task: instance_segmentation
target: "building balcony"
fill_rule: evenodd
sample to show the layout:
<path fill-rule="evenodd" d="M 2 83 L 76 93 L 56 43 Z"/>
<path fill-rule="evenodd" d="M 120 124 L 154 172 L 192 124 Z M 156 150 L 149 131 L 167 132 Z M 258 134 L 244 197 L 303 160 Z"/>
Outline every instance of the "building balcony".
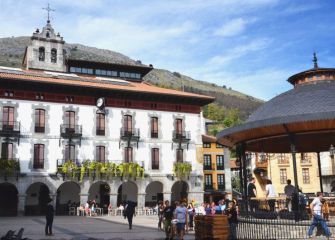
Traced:
<path fill-rule="evenodd" d="M 208 165 L 204 164 L 203 169 L 204 170 L 215 170 L 215 164 L 213 163 L 210 165 Z"/>
<path fill-rule="evenodd" d="M 158 138 L 158 132 L 156 131 L 151 131 L 151 138 Z"/>
<path fill-rule="evenodd" d="M 277 158 L 277 164 L 280 165 L 289 165 L 290 164 L 289 159 L 289 157 L 287 157 L 281 156 Z"/>
<path fill-rule="evenodd" d="M 178 131 L 174 130 L 173 133 L 173 142 L 175 142 L 180 143 L 178 142 L 186 143 L 190 141 L 191 137 L 191 135 L 189 131 Z"/>
<path fill-rule="evenodd" d="M 60 127 L 60 134 L 62 138 L 71 139 L 77 138 L 81 138 L 82 136 L 82 126 L 80 125 L 76 125 L 62 124 Z"/>
<path fill-rule="evenodd" d="M 221 191 L 225 191 L 225 184 L 218 184 L 218 186 L 217 190 Z"/>
<path fill-rule="evenodd" d="M 215 189 L 215 183 L 211 183 L 213 184 L 205 184 L 204 186 L 204 190 L 207 191 L 214 191 Z"/>
<path fill-rule="evenodd" d="M 268 167 L 268 161 L 256 161 L 256 168 L 262 169 L 266 170 Z"/>
<path fill-rule="evenodd" d="M 96 135 L 99 136 L 105 136 L 105 129 L 96 129 Z"/>
<path fill-rule="evenodd" d="M 0 128 L 0 136 L 3 137 L 19 137 L 20 135 L 20 122 L 16 121 L 1 121 Z"/>
<path fill-rule="evenodd" d="M 43 126 L 44 127 L 39 126 L 35 126 L 35 133 L 45 133 L 45 127 Z"/>
<path fill-rule="evenodd" d="M 312 165 L 312 161 L 311 156 L 305 156 L 301 159 L 300 164 L 303 165 Z"/>
<path fill-rule="evenodd" d="M 216 170 L 225 170 L 224 167 L 224 165 L 217 165 Z"/>
<path fill-rule="evenodd" d="M 18 179 L 20 172 L 20 164 L 19 159 L 15 158 L 1 158 L 0 161 L 0 176 L 5 178 L 3 179 L 6 181 L 8 177 L 16 177 L 16 179 Z"/>
<path fill-rule="evenodd" d="M 129 147 L 131 142 L 136 142 L 138 148 L 138 144 L 140 137 L 140 129 L 135 128 L 129 129 L 122 127 L 120 130 L 120 137 L 119 148 L 121 145 L 121 140 L 124 141 L 126 141 L 128 144 Z"/>

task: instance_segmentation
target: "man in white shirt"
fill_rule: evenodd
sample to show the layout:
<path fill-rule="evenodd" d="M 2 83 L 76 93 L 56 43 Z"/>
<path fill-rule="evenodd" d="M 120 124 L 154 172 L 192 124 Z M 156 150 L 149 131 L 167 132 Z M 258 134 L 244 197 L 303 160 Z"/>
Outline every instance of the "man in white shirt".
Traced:
<path fill-rule="evenodd" d="M 320 224 L 328 240 L 331 235 L 331 234 L 326 223 L 326 222 L 322 216 L 322 205 L 321 201 L 323 197 L 323 193 L 322 192 L 318 192 L 317 195 L 316 199 L 315 197 L 314 199 L 310 205 L 311 213 L 312 211 L 313 218 L 312 222 L 308 231 L 308 235 L 311 239 L 313 232 L 314 228 L 317 227 L 318 224 Z"/>

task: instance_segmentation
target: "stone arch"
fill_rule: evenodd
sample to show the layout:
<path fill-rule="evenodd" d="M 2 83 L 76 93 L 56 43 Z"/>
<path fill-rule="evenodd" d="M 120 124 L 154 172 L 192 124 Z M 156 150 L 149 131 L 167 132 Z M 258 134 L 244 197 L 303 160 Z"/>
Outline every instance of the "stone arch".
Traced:
<path fill-rule="evenodd" d="M 45 184 L 41 182 L 35 182 L 28 187 L 26 191 L 25 211 L 25 215 L 43 215 L 45 214 L 46 206 L 47 205 L 50 198 L 50 191 L 49 187 Z"/>
<path fill-rule="evenodd" d="M 118 206 L 122 203 L 126 201 L 132 201 L 136 203 L 137 203 L 138 188 L 137 184 L 131 181 L 127 181 L 129 182 L 124 182 L 120 185 L 118 189 L 117 204 Z"/>
<path fill-rule="evenodd" d="M 154 182 L 149 183 L 146 188 L 145 205 L 146 206 L 155 206 L 159 201 L 163 201 L 163 185 L 161 182 L 157 181 L 152 181 Z"/>
<path fill-rule="evenodd" d="M 59 214 L 68 214 L 69 203 L 72 206 L 78 206 L 80 203 L 80 187 L 78 183 L 72 181 L 68 181 L 63 183 L 59 186 L 57 190 L 56 205 L 56 213 Z"/>
<path fill-rule="evenodd" d="M 109 196 L 110 192 L 110 188 L 109 184 L 103 181 L 97 181 L 90 186 L 88 193 L 88 201 L 92 201 L 95 200 L 98 206 L 104 209 L 104 211 L 106 211 L 110 202 L 110 198 Z"/>
<path fill-rule="evenodd" d="M 17 215 L 18 201 L 18 191 L 15 185 L 10 183 L 4 182 L 6 183 L 0 183 L 0 217 L 7 216 L 15 216 Z"/>
<path fill-rule="evenodd" d="M 171 202 L 178 201 L 187 201 L 188 197 L 189 186 L 188 186 L 187 182 L 181 180 L 174 183 L 171 189 Z"/>

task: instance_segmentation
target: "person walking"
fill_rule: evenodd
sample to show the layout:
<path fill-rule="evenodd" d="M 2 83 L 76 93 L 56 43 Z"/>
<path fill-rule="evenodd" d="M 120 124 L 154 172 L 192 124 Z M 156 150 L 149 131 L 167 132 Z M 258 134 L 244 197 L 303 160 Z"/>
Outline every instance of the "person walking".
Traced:
<path fill-rule="evenodd" d="M 274 212 L 275 210 L 275 201 L 276 201 L 275 199 L 271 199 L 271 198 L 275 198 L 276 196 L 275 190 L 273 184 L 272 186 L 272 182 L 269 178 L 267 181 L 266 188 L 266 197 L 270 199 L 268 199 L 268 204 L 271 212 Z"/>
<path fill-rule="evenodd" d="M 164 205 L 163 201 L 161 201 L 159 202 L 158 213 L 158 228 L 161 229 L 162 229 L 163 213 L 164 209 Z"/>
<path fill-rule="evenodd" d="M 128 201 L 125 207 L 124 212 L 124 216 L 127 218 L 128 222 L 130 231 L 132 228 L 132 223 L 133 217 L 135 214 L 135 203 L 131 201 Z"/>
<path fill-rule="evenodd" d="M 237 216 L 236 201 L 234 200 L 229 203 L 229 208 L 227 209 L 228 219 L 230 229 L 230 233 L 229 240 L 236 240 L 237 238 L 237 230 L 238 220 Z"/>
<path fill-rule="evenodd" d="M 286 196 L 286 209 L 287 207 L 288 211 L 291 211 L 292 209 L 292 200 L 293 194 L 294 194 L 296 190 L 294 186 L 291 184 L 291 180 L 289 179 L 287 179 L 287 184 L 284 188 L 284 192 Z"/>
<path fill-rule="evenodd" d="M 171 205 L 170 204 L 168 200 L 166 200 L 165 203 L 165 207 L 163 211 L 163 219 L 164 229 L 166 237 L 165 240 L 171 240 L 173 239 L 172 224 L 171 222 L 173 218 L 174 207 Z"/>
<path fill-rule="evenodd" d="M 318 192 L 317 195 L 316 199 L 315 197 L 314 199 L 310 205 L 310 208 L 312 212 L 313 217 L 312 222 L 309 228 L 308 233 L 308 237 L 311 238 L 312 238 L 312 236 L 314 228 L 320 225 L 324 232 L 327 238 L 329 239 L 332 234 L 331 234 L 329 229 L 327 225 L 325 220 L 322 215 L 322 206 L 323 194 L 322 192 Z"/>
<path fill-rule="evenodd" d="M 54 208 L 52 204 L 53 199 L 52 201 L 51 197 L 48 201 L 47 207 L 46 210 L 46 218 L 45 235 L 47 236 L 51 236 L 53 235 L 52 231 L 52 227 L 54 216 Z"/>
<path fill-rule="evenodd" d="M 247 188 L 248 196 L 249 208 L 251 212 L 255 213 L 258 208 L 257 200 L 251 199 L 257 197 L 257 192 L 255 184 L 255 179 L 253 176 L 250 180 L 250 181 Z"/>
<path fill-rule="evenodd" d="M 176 219 L 178 220 L 177 225 L 177 230 L 178 240 L 183 240 L 184 238 L 185 233 L 185 229 L 187 214 L 187 208 L 185 207 L 183 202 L 180 202 L 178 207 L 175 210 L 174 214 Z"/>

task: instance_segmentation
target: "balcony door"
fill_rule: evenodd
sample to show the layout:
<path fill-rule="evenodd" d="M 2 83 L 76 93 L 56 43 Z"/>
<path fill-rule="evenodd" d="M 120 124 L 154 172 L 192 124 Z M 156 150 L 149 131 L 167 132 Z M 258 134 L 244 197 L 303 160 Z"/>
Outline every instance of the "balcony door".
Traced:
<path fill-rule="evenodd" d="M 14 126 L 14 107 L 3 107 L 3 123 L 2 121 L 3 126 L 3 130 L 13 130 Z"/>
<path fill-rule="evenodd" d="M 151 120 L 151 138 L 158 138 L 158 118 L 156 117 L 152 117 Z"/>
<path fill-rule="evenodd" d="M 67 161 L 74 161 L 75 159 L 75 145 L 65 145 L 65 153 L 64 160 Z"/>
<path fill-rule="evenodd" d="M 65 116 L 66 131 L 69 132 L 74 132 L 75 130 L 75 112 L 73 111 L 66 111 Z"/>
<path fill-rule="evenodd" d="M 205 174 L 205 189 L 213 189 L 213 185 L 212 176 L 211 174 Z"/>
<path fill-rule="evenodd" d="M 43 169 L 44 167 L 44 145 L 42 144 L 35 144 L 34 147 L 34 157 L 33 168 L 36 169 Z"/>
<path fill-rule="evenodd" d="M 96 161 L 99 162 L 103 162 L 104 164 L 105 160 L 105 146 L 96 146 Z"/>
<path fill-rule="evenodd" d="M 130 115 L 124 115 L 123 122 L 123 127 L 125 136 L 126 135 L 132 135 L 133 130 L 132 129 L 132 116 Z"/>
<path fill-rule="evenodd" d="M 175 127 L 176 137 L 179 138 L 177 137 L 182 137 L 183 121 L 182 119 L 176 119 L 175 123 Z"/>
<path fill-rule="evenodd" d="M 176 152 L 176 162 L 183 162 L 183 149 L 177 149 Z"/>
<path fill-rule="evenodd" d="M 101 113 L 97 113 L 96 118 L 96 135 L 104 136 L 105 134 L 105 115 Z"/>
<path fill-rule="evenodd" d="M 13 143 L 2 143 L 1 154 L 1 159 L 13 159 Z"/>
<path fill-rule="evenodd" d="M 133 162 L 133 148 L 131 147 L 126 147 L 124 153 L 124 161 L 127 163 Z"/>

